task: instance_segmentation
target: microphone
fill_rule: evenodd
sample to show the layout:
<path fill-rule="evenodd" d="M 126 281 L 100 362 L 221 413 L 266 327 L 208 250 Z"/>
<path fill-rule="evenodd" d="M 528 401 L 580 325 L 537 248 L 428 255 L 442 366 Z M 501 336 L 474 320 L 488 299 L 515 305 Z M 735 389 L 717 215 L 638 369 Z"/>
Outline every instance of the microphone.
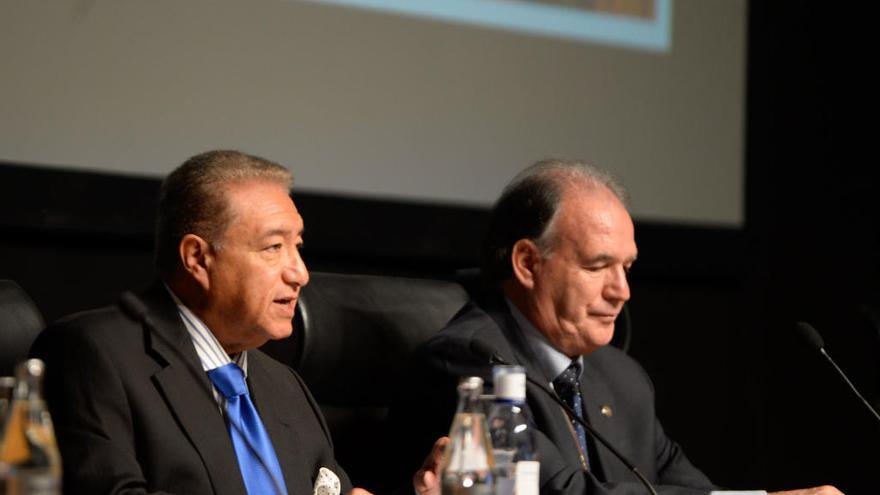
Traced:
<path fill-rule="evenodd" d="M 833 367 L 839 375 L 849 387 L 853 393 L 857 396 L 878 421 L 880 421 L 880 415 L 860 393 L 847 376 L 824 349 L 824 341 L 818 331 L 808 323 L 800 321 L 795 324 L 796 330 L 808 347 L 821 353 Z"/>
<path fill-rule="evenodd" d="M 539 389 L 563 409 L 567 416 L 572 420 L 576 421 L 596 440 L 604 446 L 633 473 L 652 495 L 658 494 L 652 485 L 631 461 L 619 451 L 591 425 L 578 415 L 553 391 L 544 384 L 526 374 L 526 380 Z M 471 344 L 471 350 L 475 352 L 482 358 L 492 364 L 510 365 L 512 364 L 484 342 L 475 340 Z"/>
<path fill-rule="evenodd" d="M 150 333 L 157 336 L 173 349 L 174 349 L 180 359 L 186 361 L 187 357 L 180 350 L 177 345 L 170 342 L 162 333 L 158 332 L 149 315 L 149 311 L 147 307 L 139 297 L 130 291 L 125 291 L 120 296 L 118 303 L 119 306 L 127 316 L 143 324 Z M 268 465 L 261 455 L 239 426 L 235 422 L 227 420 L 227 424 L 232 426 L 238 433 L 266 471 L 272 481 L 276 492 L 280 494 L 287 493 L 281 481 L 277 479 Z M 191 367 L 187 367 L 198 383 L 202 377 L 196 375 Z M 203 389 L 207 392 L 212 402 L 217 400 L 209 390 Z"/>

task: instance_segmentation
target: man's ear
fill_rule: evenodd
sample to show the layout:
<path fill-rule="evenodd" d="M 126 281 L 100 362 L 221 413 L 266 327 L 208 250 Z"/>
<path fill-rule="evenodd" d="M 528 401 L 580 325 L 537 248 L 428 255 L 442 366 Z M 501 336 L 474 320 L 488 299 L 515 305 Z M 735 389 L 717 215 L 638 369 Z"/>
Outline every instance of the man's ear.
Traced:
<path fill-rule="evenodd" d="M 210 278 L 208 270 L 212 261 L 212 255 L 209 243 L 202 238 L 194 234 L 186 234 L 181 240 L 179 244 L 179 256 L 184 270 L 206 291 L 210 289 Z"/>
<path fill-rule="evenodd" d="M 511 259 L 513 275 L 520 285 L 527 289 L 533 289 L 535 282 L 535 273 L 542 258 L 539 247 L 530 239 L 520 239 L 513 245 L 511 253 Z"/>

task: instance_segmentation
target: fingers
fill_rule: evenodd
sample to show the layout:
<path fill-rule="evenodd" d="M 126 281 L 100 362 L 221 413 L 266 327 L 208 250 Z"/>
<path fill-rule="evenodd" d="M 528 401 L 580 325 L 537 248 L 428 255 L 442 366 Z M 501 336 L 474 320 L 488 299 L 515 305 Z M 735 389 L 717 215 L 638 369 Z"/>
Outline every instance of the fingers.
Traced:
<path fill-rule="evenodd" d="M 431 451 L 423 464 L 423 468 L 428 468 L 436 473 L 439 469 L 445 448 L 450 441 L 449 437 L 444 436 L 438 439 L 433 446 Z"/>
<path fill-rule="evenodd" d="M 421 495 L 440 495 L 440 469 L 444 450 L 449 441 L 449 437 L 441 437 L 436 441 L 427 457 L 424 460 L 422 467 L 413 475 L 413 486 L 417 493 Z"/>
<path fill-rule="evenodd" d="M 814 487 L 810 488 L 775 492 L 770 493 L 769 495 L 843 495 L 843 493 L 833 486 L 826 485 L 824 486 Z"/>

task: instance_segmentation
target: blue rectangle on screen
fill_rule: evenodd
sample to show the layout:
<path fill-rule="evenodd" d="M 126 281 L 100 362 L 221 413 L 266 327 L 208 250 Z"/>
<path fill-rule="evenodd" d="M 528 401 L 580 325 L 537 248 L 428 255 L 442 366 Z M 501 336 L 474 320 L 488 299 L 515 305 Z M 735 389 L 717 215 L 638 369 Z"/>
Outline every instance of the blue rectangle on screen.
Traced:
<path fill-rule="evenodd" d="M 553 5 L 549 1 L 533 0 L 308 0 L 320 3 L 368 9 L 516 31 L 539 35 L 661 52 L 669 51 L 671 43 L 671 20 L 672 0 L 643 0 L 649 13 L 638 15 L 595 10 L 587 6 Z"/>

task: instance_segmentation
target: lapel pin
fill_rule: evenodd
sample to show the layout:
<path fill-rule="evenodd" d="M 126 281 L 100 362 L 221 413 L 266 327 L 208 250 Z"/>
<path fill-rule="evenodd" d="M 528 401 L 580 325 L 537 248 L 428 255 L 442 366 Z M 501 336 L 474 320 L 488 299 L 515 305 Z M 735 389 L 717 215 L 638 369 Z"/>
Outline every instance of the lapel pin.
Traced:
<path fill-rule="evenodd" d="M 605 404 L 607 405 L 602 405 L 600 411 L 602 415 L 609 418 L 613 416 L 613 411 L 611 407 L 612 406 Z"/>

